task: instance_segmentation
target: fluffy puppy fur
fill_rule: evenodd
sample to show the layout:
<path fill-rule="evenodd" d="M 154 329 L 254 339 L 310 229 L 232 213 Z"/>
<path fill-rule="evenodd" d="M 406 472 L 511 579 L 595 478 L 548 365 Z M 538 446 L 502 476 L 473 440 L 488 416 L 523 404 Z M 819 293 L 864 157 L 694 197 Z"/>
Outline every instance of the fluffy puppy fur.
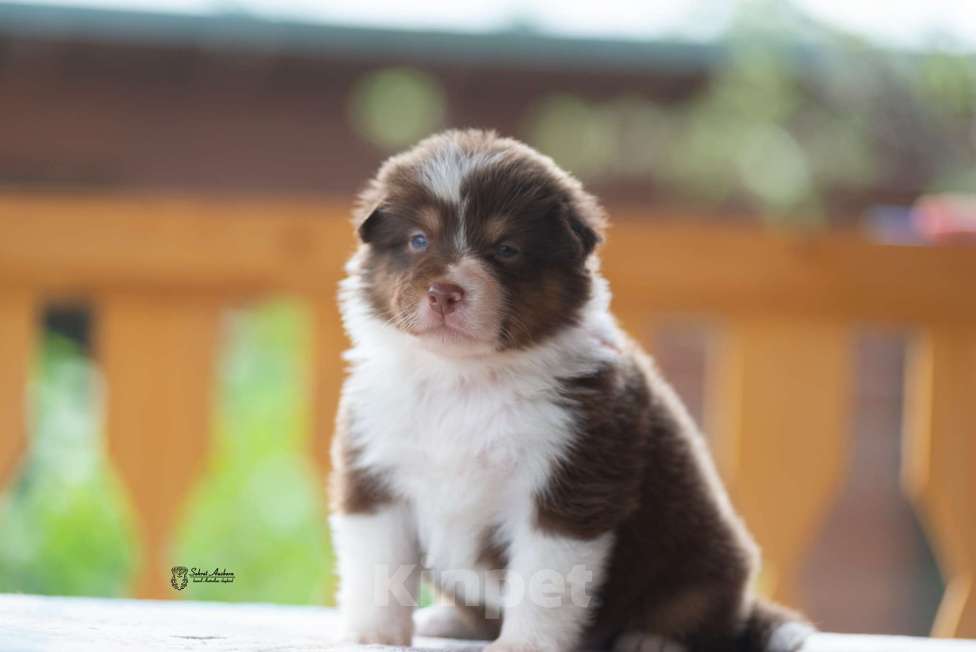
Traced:
<path fill-rule="evenodd" d="M 339 291 L 344 323 L 352 342 L 333 446 L 332 524 L 340 577 L 339 602 L 349 640 L 366 643 L 408 644 L 414 634 L 494 639 L 489 652 L 565 651 L 575 649 L 745 651 L 798 649 L 809 628 L 796 616 L 749 593 L 759 557 L 756 546 L 730 504 L 701 437 L 679 400 L 637 345 L 620 331 L 609 311 L 609 292 L 594 251 L 604 235 L 604 214 L 576 180 L 527 145 L 483 131 L 453 131 L 432 137 L 384 163 L 363 194 L 354 220 L 361 242 Z M 421 574 L 426 572 L 441 598 L 436 606 L 412 614 Z"/>

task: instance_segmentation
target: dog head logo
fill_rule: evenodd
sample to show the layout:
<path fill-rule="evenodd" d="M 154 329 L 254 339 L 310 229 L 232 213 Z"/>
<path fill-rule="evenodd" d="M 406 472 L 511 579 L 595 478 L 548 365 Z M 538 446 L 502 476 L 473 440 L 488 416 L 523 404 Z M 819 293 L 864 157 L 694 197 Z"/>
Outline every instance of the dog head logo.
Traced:
<path fill-rule="evenodd" d="M 171 568 L 172 575 L 170 583 L 173 588 L 177 590 L 182 590 L 188 585 L 188 571 L 187 567 L 177 566 Z"/>

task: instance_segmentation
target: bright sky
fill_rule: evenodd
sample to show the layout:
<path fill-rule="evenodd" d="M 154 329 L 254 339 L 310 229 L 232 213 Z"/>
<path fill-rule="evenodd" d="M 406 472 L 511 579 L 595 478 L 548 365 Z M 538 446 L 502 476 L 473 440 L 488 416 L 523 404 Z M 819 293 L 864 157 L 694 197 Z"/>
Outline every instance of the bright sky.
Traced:
<path fill-rule="evenodd" d="M 229 11 L 251 13 L 260 17 L 386 27 L 484 31 L 520 25 L 555 34 L 617 38 L 647 38 L 665 35 L 705 38 L 720 30 L 731 12 L 736 0 L 691 0 L 684 2 L 669 0 L 497 0 L 493 2 L 374 0 L 356 2 L 328 0 L 35 0 L 27 3 L 119 8 L 201 14 Z M 818 18 L 890 46 L 923 47 L 932 44 L 976 50 L 976 0 L 793 0 L 796 4 Z"/>

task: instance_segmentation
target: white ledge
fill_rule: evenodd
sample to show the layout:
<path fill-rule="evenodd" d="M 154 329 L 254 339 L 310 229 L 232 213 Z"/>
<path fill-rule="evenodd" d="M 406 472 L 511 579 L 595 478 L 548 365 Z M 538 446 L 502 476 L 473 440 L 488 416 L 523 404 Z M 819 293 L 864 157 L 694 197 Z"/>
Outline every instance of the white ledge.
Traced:
<path fill-rule="evenodd" d="M 152 601 L 49 597 L 26 595 L 0 595 L 0 649 L 22 652 L 95 650 L 106 652 L 138 650 L 148 652 L 176 650 L 218 652 L 255 652 L 260 651 L 290 652 L 374 650 L 402 651 L 407 649 L 378 646 L 337 646 L 329 642 L 335 634 L 337 619 L 334 611 L 318 607 L 284 606 L 176 601 Z M 946 640 L 885 636 L 851 635 L 821 633 L 810 638 L 803 652 L 929 652 L 976 651 L 976 641 Z M 418 639 L 414 651 L 431 650 L 458 652 L 479 652 L 485 644 L 427 639 Z"/>

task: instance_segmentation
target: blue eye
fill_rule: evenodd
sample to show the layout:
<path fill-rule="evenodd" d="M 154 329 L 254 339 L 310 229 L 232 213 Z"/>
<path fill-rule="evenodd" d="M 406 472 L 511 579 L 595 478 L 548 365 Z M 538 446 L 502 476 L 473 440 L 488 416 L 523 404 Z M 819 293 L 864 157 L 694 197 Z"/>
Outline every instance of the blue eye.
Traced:
<path fill-rule="evenodd" d="M 510 259 L 518 255 L 519 251 L 517 248 L 508 244 L 501 244 L 496 247 L 495 254 L 497 258 L 504 259 Z"/>
<path fill-rule="evenodd" d="M 414 235 L 410 238 L 409 244 L 411 249 L 415 251 L 422 251 L 426 250 L 429 244 L 427 237 L 423 233 L 419 233 Z"/>

